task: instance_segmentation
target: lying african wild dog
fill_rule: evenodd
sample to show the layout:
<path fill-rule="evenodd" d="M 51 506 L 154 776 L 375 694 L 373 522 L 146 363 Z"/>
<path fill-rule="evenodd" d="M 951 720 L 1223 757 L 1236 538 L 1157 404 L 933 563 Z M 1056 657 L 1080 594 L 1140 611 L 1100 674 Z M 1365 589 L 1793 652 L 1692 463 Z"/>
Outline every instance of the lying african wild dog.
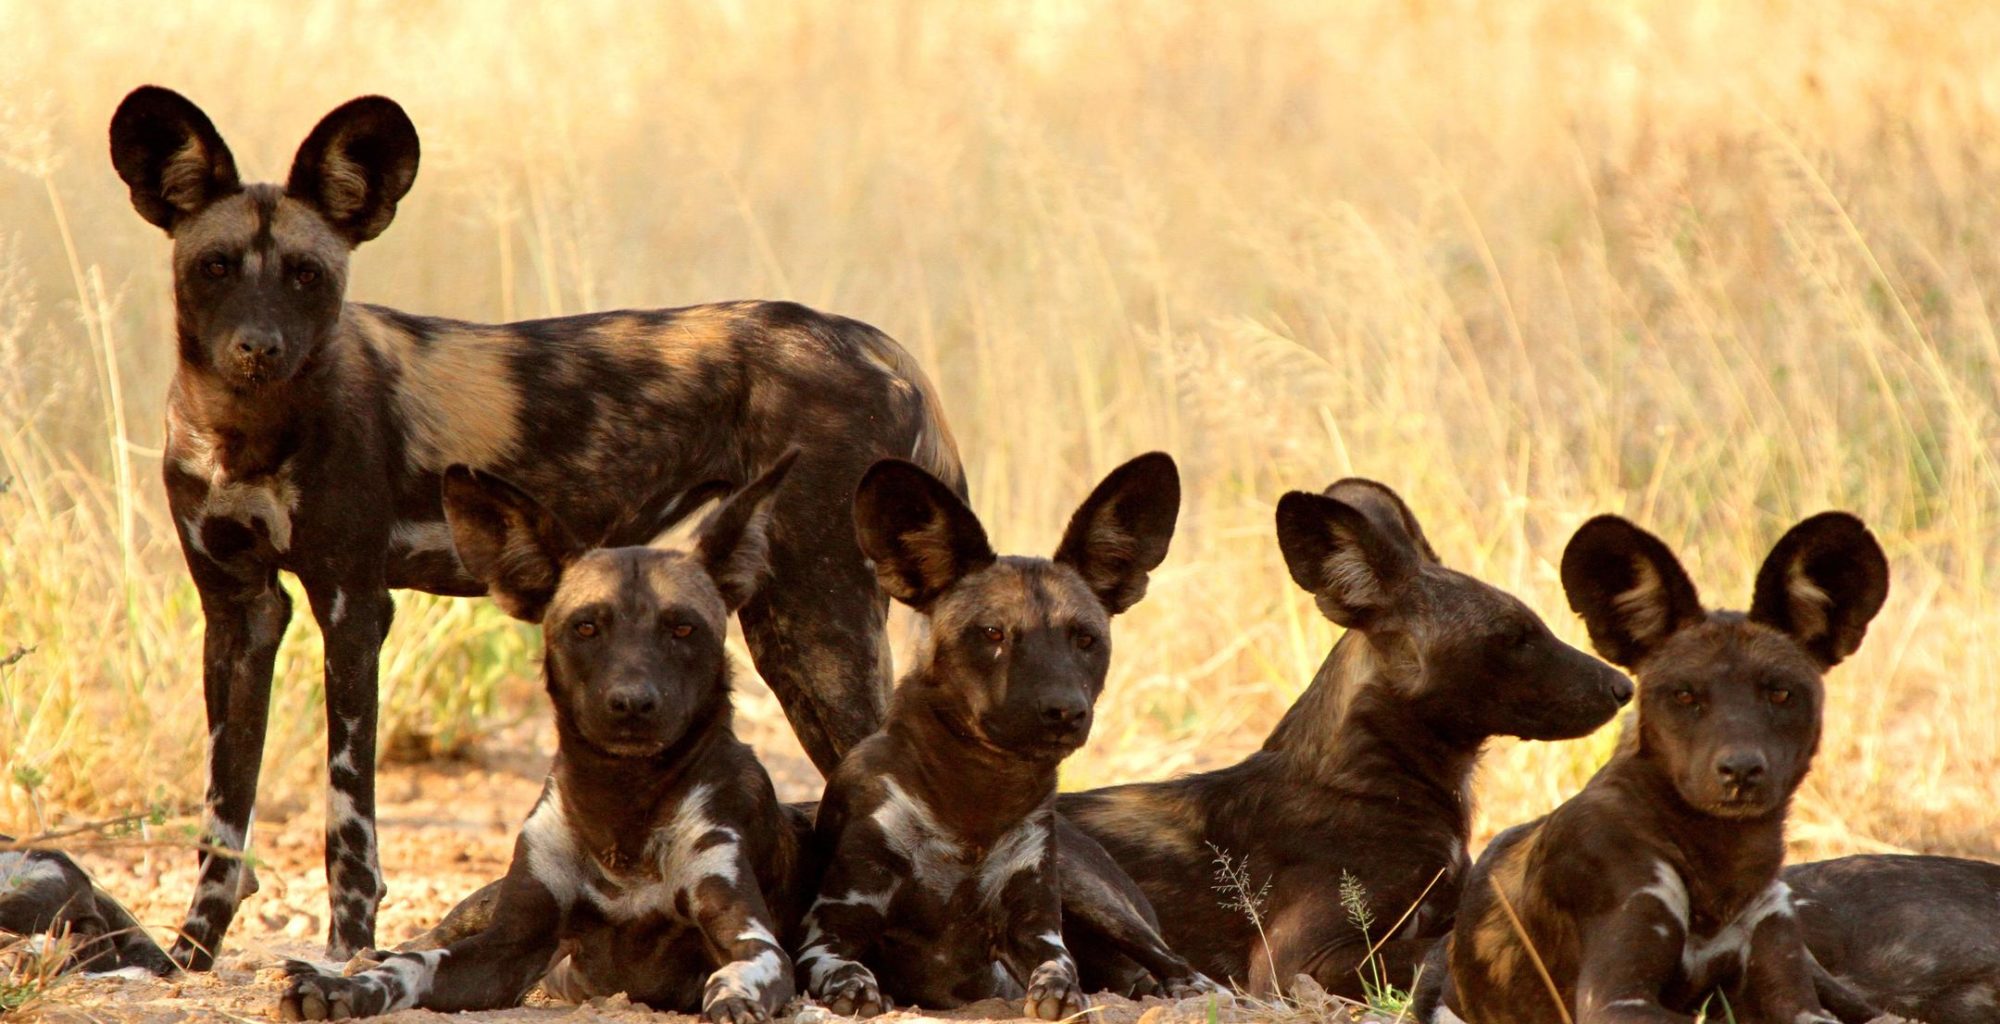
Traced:
<path fill-rule="evenodd" d="M 1579 1024 L 1620 1021 L 1685 1021 L 1716 993 L 1736 1020 L 1798 1024 L 1827 1021 L 1788 886 L 1781 879 L 1786 811 L 1819 743 L 1824 672 L 1856 650 L 1887 594 L 1888 568 L 1881 549 L 1861 521 L 1845 513 L 1823 513 L 1795 525 L 1772 550 L 1758 573 L 1749 614 L 1706 611 L 1681 566 L 1663 542 L 1620 518 L 1603 515 L 1584 524 L 1565 550 L 1560 575 L 1599 652 L 1638 676 L 1637 714 L 1612 758 L 1580 792 L 1546 817 L 1505 832 L 1488 847 L 1469 878 L 1448 947 L 1449 974 L 1436 998 L 1470 1024 L 1548 1021 L 1556 999 Z"/>
<path fill-rule="evenodd" d="M 68 935 L 72 952 L 63 970 L 109 971 L 133 966 L 163 978 L 178 974 L 176 966 L 125 907 L 95 884 L 80 866 L 60 851 L 34 848 L 9 848 L 16 840 L 0 834 L 0 932 L 19 936 Z"/>
<path fill-rule="evenodd" d="M 884 729 L 855 748 L 832 774 L 816 816 L 815 841 L 828 865 L 797 956 L 811 994 L 840 1014 L 883 1012 L 892 1000 L 943 1009 L 994 996 L 1025 997 L 1025 1014 L 1053 1021 L 1089 1005 L 1063 941 L 1054 799 L 1057 765 L 1086 740 L 1110 658 L 1109 618 L 1136 603 L 1167 551 L 1180 505 L 1178 473 L 1170 457 L 1151 452 L 1114 469 L 1075 512 L 1053 559 L 995 555 L 977 518 L 949 488 L 916 466 L 889 459 L 869 470 L 856 497 L 856 530 L 887 591 L 928 617 L 930 628 L 896 691 Z"/>
<path fill-rule="evenodd" d="M 792 484 L 775 505 L 770 560 L 775 581 L 738 612 L 757 669 L 776 692 L 805 749 L 824 772 L 881 722 L 890 674 L 883 596 L 854 544 L 849 499 L 864 469 L 881 456 L 906 456 L 961 488 L 957 454 L 929 383 L 908 354 L 875 328 L 787 303 L 751 302 L 583 315 L 497 326 L 423 317 L 344 300 L 350 250 L 385 230 L 417 173 L 419 138 L 402 108 L 384 97 L 361 97 L 329 113 L 305 139 L 284 186 L 241 183 L 229 149 L 204 113 L 177 93 L 147 85 L 126 96 L 110 124 L 111 157 L 140 215 L 171 234 L 179 365 L 168 395 L 164 471 L 168 498 L 207 621 L 203 676 L 210 733 L 207 843 L 240 852 L 249 840 L 275 651 L 292 611 L 278 571 L 299 577 L 325 638 L 329 784 L 326 859 L 331 904 L 328 955 L 338 960 L 371 943 L 381 883 L 375 832 L 373 782 L 379 651 L 392 616 L 392 587 L 471 597 L 487 590 L 456 558 L 440 504 L 440 473 L 454 463 L 498 473 L 544 504 L 581 539 L 641 544 L 654 526 L 752 479 L 794 445 L 803 451 Z M 255 878 L 234 857 L 206 856 L 175 959 L 205 969 Z"/>
<path fill-rule="evenodd" d="M 1821 1001 L 1847 1024 L 1858 1024 L 1888 1012 L 1933 1024 L 1989 1024 L 2000 1017 L 2000 864 L 1941 856 L 1865 855 L 1793 865 L 1783 873 L 1810 952 L 1824 974 L 1819 979 Z"/>
<path fill-rule="evenodd" d="M 767 569 L 769 531 L 791 454 L 710 514 L 688 551 L 636 547 L 590 550 L 539 502 L 495 477 L 455 468 L 444 477 L 445 509 L 463 562 L 513 615 L 543 624 L 545 681 L 554 706 L 559 745 L 547 787 L 523 829 L 485 929 L 439 950 L 388 954 L 378 966 L 347 978 L 296 961 L 279 1009 L 286 1019 L 332 1019 L 373 1015 L 414 1006 L 447 1011 L 511 1007 L 544 975 L 559 947 L 569 950 L 568 992 L 581 997 L 616 993 L 664 1010 L 699 1010 L 717 1023 L 765 1020 L 793 996 L 793 969 L 782 944 L 803 903 L 805 819 L 781 805 L 756 755 L 732 732 L 727 616 L 753 598 Z"/>
<path fill-rule="evenodd" d="M 1277 504 L 1277 534 L 1291 574 L 1330 619 L 1348 628 L 1305 691 L 1258 752 L 1233 767 L 1179 778 L 1062 795 L 1057 804 L 1063 816 L 1103 844 L 1158 909 L 1168 942 L 1203 971 L 1265 992 L 1303 972 L 1341 996 L 1362 997 L 1359 969 L 1373 939 L 1389 939 L 1375 951 L 1389 976 L 1405 987 L 1428 947 L 1449 929 L 1470 830 L 1469 783 L 1481 749 L 1492 735 L 1554 740 L 1585 735 L 1608 721 L 1632 693 L 1624 675 L 1557 639 L 1521 600 L 1440 563 L 1414 515 L 1392 490 L 1372 481 L 1349 478 L 1317 494 L 1290 492 Z M 1254 921 L 1219 904 L 1214 891 L 1218 850 L 1246 864 L 1255 884 L 1269 883 L 1264 944 Z M 1415 908 L 1395 933 L 1365 937 L 1340 906 L 1343 873 L 1360 880 L 1382 929 Z M 1128 969 L 1078 937 L 1073 944 L 1092 984 L 1112 984 Z"/>

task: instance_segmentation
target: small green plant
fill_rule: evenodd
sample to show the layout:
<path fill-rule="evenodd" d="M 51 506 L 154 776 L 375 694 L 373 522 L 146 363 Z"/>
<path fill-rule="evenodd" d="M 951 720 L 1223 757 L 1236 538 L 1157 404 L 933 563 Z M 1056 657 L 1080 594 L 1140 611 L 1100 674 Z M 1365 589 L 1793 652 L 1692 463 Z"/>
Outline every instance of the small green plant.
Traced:
<path fill-rule="evenodd" d="M 1703 1001 L 1695 1016 L 1695 1024 L 1707 1024 L 1711 1021 L 1710 1012 L 1710 1005 L 1719 1000 L 1721 1004 L 1721 1024 L 1737 1024 L 1733 1010 L 1725 994 L 1718 990 L 1710 993 Z"/>
<path fill-rule="evenodd" d="M 1223 896 L 1221 904 L 1225 909 L 1240 912 L 1250 920 L 1256 930 L 1269 967 L 1273 988 L 1282 996 L 1282 989 L 1264 925 L 1263 914 L 1271 886 L 1268 878 L 1260 887 L 1253 884 L 1247 856 L 1237 859 L 1211 841 L 1209 846 L 1214 855 L 1215 871 L 1215 890 Z"/>
<path fill-rule="evenodd" d="M 1363 989 L 1365 1003 L 1372 1012 L 1400 1019 L 1407 1013 L 1411 1000 L 1410 994 L 1394 985 L 1388 978 L 1372 933 L 1376 921 L 1365 887 L 1358 878 L 1343 868 L 1339 888 L 1339 900 L 1349 919 L 1361 932 L 1368 951 L 1358 971 Z"/>

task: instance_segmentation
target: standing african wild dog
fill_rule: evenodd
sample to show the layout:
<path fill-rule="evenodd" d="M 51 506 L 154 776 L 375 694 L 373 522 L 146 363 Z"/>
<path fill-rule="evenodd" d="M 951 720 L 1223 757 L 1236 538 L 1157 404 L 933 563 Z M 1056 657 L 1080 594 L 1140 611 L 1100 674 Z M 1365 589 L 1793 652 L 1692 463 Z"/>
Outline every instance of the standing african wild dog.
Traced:
<path fill-rule="evenodd" d="M 515 1005 L 548 968 L 560 945 L 570 949 L 567 990 L 579 996 L 625 994 L 663 1010 L 700 1010 L 712 1021 L 732 1024 L 769 1019 L 793 994 L 793 969 L 782 942 L 796 924 L 810 872 L 801 862 L 807 822 L 777 801 L 769 776 L 733 731 L 726 618 L 754 595 L 766 570 L 772 509 L 793 457 L 788 456 L 709 515 L 688 552 L 638 547 L 591 551 L 535 500 L 492 476 L 454 469 L 445 478 L 445 506 L 462 561 L 512 615 L 543 623 L 545 681 L 554 706 L 559 745 L 547 787 L 524 827 L 486 929 L 439 950 L 391 954 L 374 969 L 346 978 L 296 961 L 279 1009 L 286 1019 L 329 1019 L 373 1015 L 416 1006 L 448 1012 Z"/>
<path fill-rule="evenodd" d="M 1609 720 L 1632 692 L 1624 675 L 1554 637 L 1536 614 L 1515 597 L 1441 564 L 1407 505 L 1382 484 L 1350 477 L 1317 494 L 1289 493 L 1277 505 L 1277 535 L 1292 576 L 1331 620 L 1348 627 L 1307 689 L 1258 752 L 1233 767 L 1175 779 L 1063 795 L 1057 803 L 1064 817 L 1101 842 L 1151 899 L 1170 944 L 1203 971 L 1265 992 L 1303 972 L 1334 993 L 1362 997 L 1359 971 L 1371 942 L 1341 908 L 1342 875 L 1358 878 L 1382 927 L 1401 927 L 1375 950 L 1387 978 L 1404 987 L 1430 945 L 1449 930 L 1470 831 L 1469 785 L 1481 748 L 1495 734 L 1552 740 L 1585 735 Z M 1255 889 L 1268 881 L 1267 949 L 1254 921 L 1220 904 L 1214 890 L 1218 851 L 1248 868 Z M 1079 938 L 1074 944 L 1088 977 L 1118 985 L 1124 966 Z"/>
<path fill-rule="evenodd" d="M 896 691 L 884 730 L 855 747 L 830 778 L 814 833 L 828 868 L 807 917 L 798 959 L 810 992 L 840 1014 L 882 1012 L 890 999 L 944 1009 L 991 996 L 1025 996 L 1027 1016 L 1058 1020 L 1088 1006 L 1063 938 L 1054 799 L 1057 765 L 1086 740 L 1110 657 L 1109 619 L 1142 598 L 1149 573 L 1165 557 L 1178 514 L 1179 476 L 1170 457 L 1152 452 L 1115 469 L 1076 511 L 1052 560 L 995 555 L 977 518 L 951 489 L 908 462 L 884 461 L 866 474 L 856 499 L 856 527 L 887 591 L 928 617 L 930 628 Z"/>
<path fill-rule="evenodd" d="M 141 215 L 171 234 L 179 365 L 169 393 L 163 476 L 206 621 L 204 683 L 210 738 L 207 843 L 238 852 L 248 843 L 276 648 L 292 611 L 277 572 L 299 577 L 325 638 L 329 779 L 326 861 L 332 907 L 328 955 L 339 959 L 370 943 L 382 888 L 375 837 L 373 782 L 378 661 L 396 587 L 470 597 L 487 591 L 457 560 L 440 505 L 440 472 L 453 463 L 498 473 L 535 497 L 581 538 L 614 545 L 644 542 L 653 526 L 753 478 L 793 445 L 803 454 L 773 514 L 770 586 L 738 613 L 757 667 L 822 771 L 880 724 L 891 670 L 883 630 L 887 604 L 854 543 L 849 498 L 864 469 L 882 456 L 906 456 L 962 488 L 956 452 L 930 386 L 907 353 L 875 328 L 789 304 L 753 302 L 585 315 L 497 326 L 442 320 L 344 301 L 350 250 L 386 229 L 418 169 L 418 136 L 400 106 L 379 96 L 357 99 L 329 113 L 303 142 L 285 185 L 244 184 L 211 120 L 181 95 L 149 85 L 128 95 L 111 121 L 111 157 Z M 206 854 L 176 959 L 205 969 L 254 878 L 239 858 Z"/>
<path fill-rule="evenodd" d="M 1780 879 L 1787 808 L 1819 745 L 1824 672 L 1856 650 L 1887 594 L 1888 570 L 1882 551 L 1861 521 L 1843 513 L 1822 513 L 1790 529 L 1758 572 L 1749 614 L 1707 611 L 1677 560 L 1660 540 L 1615 516 L 1593 518 L 1570 540 L 1561 565 L 1564 588 L 1601 654 L 1637 674 L 1638 711 L 1612 758 L 1577 794 L 1543 819 L 1509 830 L 1491 844 L 1468 879 L 1449 947 L 1442 1003 L 1470 1024 L 1547 1022 L 1556 999 L 1579 1024 L 1685 1021 L 1719 992 L 1735 1020 L 1795 1024 L 1831 1021 L 1816 997 L 1812 967 L 1787 885 Z"/>

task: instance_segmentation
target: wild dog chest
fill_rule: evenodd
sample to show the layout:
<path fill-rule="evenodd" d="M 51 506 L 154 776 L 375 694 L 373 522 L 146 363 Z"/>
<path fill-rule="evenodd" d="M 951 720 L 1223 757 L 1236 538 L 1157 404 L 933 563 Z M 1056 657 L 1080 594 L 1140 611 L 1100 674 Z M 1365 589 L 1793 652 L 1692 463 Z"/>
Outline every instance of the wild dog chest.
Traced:
<path fill-rule="evenodd" d="M 1777 879 L 1743 899 L 1728 900 L 1720 906 L 1696 906 L 1680 873 L 1663 861 L 1654 861 L 1652 880 L 1633 895 L 1633 901 L 1650 901 L 1665 912 L 1652 928 L 1660 943 L 1679 946 L 1679 985 L 1690 997 L 1733 982 L 1748 965 L 1754 935 L 1767 920 L 1789 918 L 1794 914 L 1789 886 Z"/>
<path fill-rule="evenodd" d="M 734 888 L 739 882 L 740 846 L 743 840 L 739 824 L 722 821 L 712 808 L 715 787 L 706 783 L 695 786 L 656 823 L 634 854 L 588 839 L 599 830 L 579 827 L 560 787 L 553 787 L 522 830 L 531 872 L 570 910 L 577 930 L 586 930 L 594 924 L 692 927 L 695 889 L 712 881 Z"/>

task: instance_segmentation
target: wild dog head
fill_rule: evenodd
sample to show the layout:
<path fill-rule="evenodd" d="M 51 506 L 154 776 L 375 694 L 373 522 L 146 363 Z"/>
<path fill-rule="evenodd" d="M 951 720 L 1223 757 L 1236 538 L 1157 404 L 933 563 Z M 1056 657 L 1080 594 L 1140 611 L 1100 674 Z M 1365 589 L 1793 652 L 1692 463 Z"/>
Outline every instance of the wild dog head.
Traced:
<path fill-rule="evenodd" d="M 888 594 L 930 617 L 930 631 L 919 654 L 918 685 L 937 687 L 954 729 L 985 744 L 1033 759 L 1061 760 L 1086 740 L 1110 659 L 1109 619 L 1142 599 L 1150 573 L 1165 558 L 1178 513 L 1180 484 L 1174 460 L 1161 452 L 1132 459 L 1109 474 L 1075 512 L 1053 558 L 996 556 L 978 519 L 951 489 L 911 463 L 887 459 L 871 467 L 859 486 L 855 513 L 860 544 Z"/>
<path fill-rule="evenodd" d="M 285 185 L 242 183 L 229 149 L 207 116 L 184 96 L 157 86 L 143 86 L 126 96 L 110 125 L 111 158 L 141 216 L 171 236 L 178 339 L 182 363 L 206 369 L 234 390 L 246 391 L 291 379 L 319 352 L 340 318 L 351 249 L 384 231 L 415 178 L 420 151 L 416 130 L 399 105 L 378 95 L 354 99 L 328 114 L 301 144 Z"/>
<path fill-rule="evenodd" d="M 1388 658 L 1404 696 L 1425 720 L 1470 742 L 1500 734 L 1543 741 L 1585 735 L 1607 722 L 1630 697 L 1633 689 L 1623 674 L 1558 639 L 1534 611 L 1505 591 L 1443 566 L 1411 510 L 1390 488 L 1369 480 L 1348 477 L 1320 493 L 1292 492 L 1280 499 L 1276 514 L 1279 544 L 1295 583 L 1314 595 L 1322 612 L 1335 623 L 1360 632 Z"/>
<path fill-rule="evenodd" d="M 724 648 L 728 617 L 756 594 L 767 569 L 767 534 L 773 500 L 795 456 L 794 452 L 719 505 L 700 526 L 689 549 L 595 548 L 580 542 L 531 497 L 492 475 L 454 466 L 443 478 L 444 506 L 461 561 L 510 615 L 543 625 L 545 678 L 560 725 L 603 753 L 615 756 L 653 756 L 668 749 L 728 704 L 728 660 Z"/>
<path fill-rule="evenodd" d="M 1726 818 L 1753 818 L 1781 811 L 1809 767 L 1820 737 L 1824 672 L 1855 651 L 1887 594 L 1888 570 L 1882 550 L 1860 519 L 1831 511 L 1805 520 L 1788 531 L 1762 563 L 1748 614 L 1706 610 L 1678 561 L 1663 542 L 1621 518 L 1603 515 L 1583 524 L 1564 552 L 1561 575 L 1572 608 L 1582 616 L 1599 652 L 1636 673 L 1640 691 L 1635 753 L 1663 771 L 1682 800 L 1697 811 Z"/>

